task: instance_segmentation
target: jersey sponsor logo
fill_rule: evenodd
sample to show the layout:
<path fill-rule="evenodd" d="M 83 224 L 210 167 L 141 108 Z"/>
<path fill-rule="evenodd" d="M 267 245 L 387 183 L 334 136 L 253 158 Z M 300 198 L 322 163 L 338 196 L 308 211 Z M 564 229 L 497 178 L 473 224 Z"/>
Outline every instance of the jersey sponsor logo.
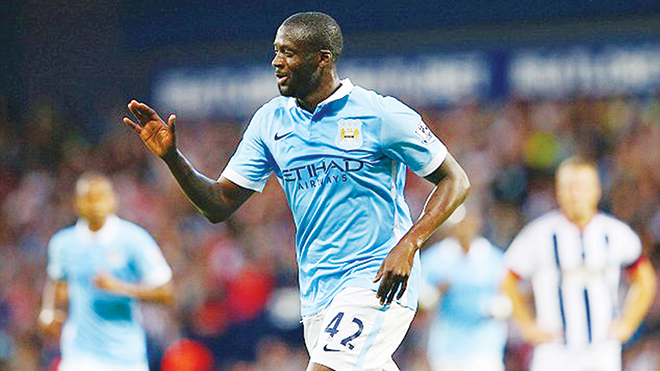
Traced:
<path fill-rule="evenodd" d="M 420 121 L 417 125 L 417 127 L 415 131 L 415 134 L 419 136 L 423 144 L 428 144 L 434 141 L 435 140 L 435 136 L 432 132 L 426 125 L 423 121 Z"/>
<path fill-rule="evenodd" d="M 319 177 L 329 174 L 333 171 L 343 173 L 356 172 L 362 170 L 364 166 L 363 162 L 359 160 L 347 158 L 337 158 L 339 159 L 323 160 L 315 164 L 310 164 L 288 169 L 282 169 L 282 178 L 286 181 L 293 181 Z"/>
<path fill-rule="evenodd" d="M 297 188 L 301 190 L 315 188 L 329 184 L 338 183 L 344 183 L 348 181 L 348 173 L 361 171 L 364 167 L 364 163 L 359 160 L 347 158 L 337 158 L 328 160 L 322 160 L 314 164 L 309 164 L 297 167 L 282 170 L 282 179 L 286 182 L 297 182 Z"/>
<path fill-rule="evenodd" d="M 277 141 L 278 141 L 287 137 L 293 133 L 293 131 L 292 131 L 285 133 L 281 135 L 280 135 L 276 132 L 274 136 L 274 140 Z"/>
<path fill-rule="evenodd" d="M 355 119 L 343 119 L 338 122 L 338 131 L 336 139 L 336 143 L 340 148 L 345 149 L 355 149 L 361 147 L 363 143 L 362 127 L 362 121 Z"/>

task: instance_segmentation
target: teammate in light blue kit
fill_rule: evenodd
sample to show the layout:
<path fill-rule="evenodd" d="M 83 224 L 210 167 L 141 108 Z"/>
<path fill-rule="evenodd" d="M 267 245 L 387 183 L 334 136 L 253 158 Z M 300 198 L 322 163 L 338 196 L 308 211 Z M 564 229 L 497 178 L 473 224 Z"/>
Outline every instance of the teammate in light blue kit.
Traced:
<path fill-rule="evenodd" d="M 507 338 L 507 317 L 511 314 L 512 306 L 510 300 L 502 293 L 500 286 L 506 273 L 503 256 L 503 250 L 493 245 L 480 234 L 482 220 L 475 208 L 466 211 L 462 205 L 451 219 L 457 219 L 451 227 L 449 236 L 438 243 L 423 251 L 421 258 L 423 277 L 430 287 L 437 289 L 440 294 L 440 302 L 434 310 L 433 319 L 429 332 L 427 352 L 432 371 L 504 371 L 504 355 Z"/>
<path fill-rule="evenodd" d="M 133 128 L 152 152 L 164 160 L 188 197 L 210 221 L 219 222 L 227 218 L 255 192 L 261 192 L 270 175 L 274 174 L 285 192 L 297 229 L 296 245 L 305 340 L 310 356 L 309 370 L 399 370 L 390 357 L 403 339 L 416 310 L 419 279 L 418 249 L 465 198 L 469 188 L 467 176 L 442 144 L 425 125 L 418 114 L 394 98 L 384 97 L 339 79 L 336 64 L 343 47 L 341 31 L 333 18 L 321 13 L 297 13 L 283 22 L 275 35 L 273 64 L 281 97 L 274 98 L 256 112 L 236 152 L 218 180 L 209 179 L 195 170 L 177 149 L 175 142 L 175 116 L 171 115 L 166 123 L 147 105 L 132 100 L 128 106 L 135 119 L 124 118 L 124 122 Z M 403 196 L 406 168 L 436 184 L 420 219 L 414 225 Z"/>
<path fill-rule="evenodd" d="M 75 202 L 80 218 L 76 224 L 55 233 L 49 242 L 47 271 L 49 279 L 44 290 L 42 310 L 38 320 L 46 332 L 58 334 L 62 323 L 60 345 L 61 356 L 60 371 L 148 371 L 146 336 L 140 322 L 139 299 L 168 304 L 172 299 L 171 270 L 154 239 L 140 226 L 119 218 L 114 213 L 116 200 L 110 179 L 97 174 L 88 173 L 82 176 L 76 184 Z M 68 315 L 61 310 L 68 306 Z"/>

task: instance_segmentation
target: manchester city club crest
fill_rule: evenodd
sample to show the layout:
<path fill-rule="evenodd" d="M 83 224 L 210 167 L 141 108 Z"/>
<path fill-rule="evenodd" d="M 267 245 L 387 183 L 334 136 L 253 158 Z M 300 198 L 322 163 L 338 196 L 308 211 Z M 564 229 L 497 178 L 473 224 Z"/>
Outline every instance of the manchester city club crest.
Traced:
<path fill-rule="evenodd" d="M 338 122 L 338 131 L 336 139 L 336 144 L 340 147 L 344 149 L 355 149 L 360 147 L 363 143 L 362 122 L 356 119 L 343 119 Z"/>
<path fill-rule="evenodd" d="M 109 268 L 117 269 L 122 267 L 127 264 L 127 258 L 121 249 L 114 247 L 107 250 L 105 255 L 105 260 Z"/>

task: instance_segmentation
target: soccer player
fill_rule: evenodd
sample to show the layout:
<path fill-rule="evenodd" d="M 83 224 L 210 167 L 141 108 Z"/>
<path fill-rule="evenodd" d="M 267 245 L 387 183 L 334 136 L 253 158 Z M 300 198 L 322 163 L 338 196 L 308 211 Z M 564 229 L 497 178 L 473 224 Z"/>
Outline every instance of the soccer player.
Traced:
<path fill-rule="evenodd" d="M 503 250 L 495 246 L 481 235 L 482 217 L 474 206 L 468 210 L 461 206 L 450 220 L 456 224 L 450 226 L 449 236 L 438 243 L 426 249 L 421 255 L 422 274 L 427 283 L 440 292 L 440 301 L 434 311 L 427 343 L 427 354 L 432 371 L 504 371 L 504 354 L 507 341 L 507 319 L 511 308 L 510 300 L 501 292 L 500 287 L 506 272 L 504 265 Z"/>
<path fill-rule="evenodd" d="M 54 234 L 49 242 L 47 273 L 49 278 L 44 288 L 42 308 L 39 318 L 40 325 L 47 334 L 60 334 L 61 328 L 60 346 L 61 360 L 58 371 L 148 371 L 146 335 L 140 323 L 139 300 L 168 304 L 173 300 L 173 293 L 171 281 L 172 272 L 154 239 L 142 227 L 115 216 L 116 198 L 111 181 L 107 177 L 93 173 L 86 173 L 77 180 L 75 191 L 75 205 L 80 217 L 75 225 L 61 230 Z"/>
<path fill-rule="evenodd" d="M 465 198 L 469 188 L 467 176 L 442 143 L 424 124 L 420 115 L 399 101 L 353 85 L 349 79 L 339 80 L 337 65 L 343 46 L 343 37 L 335 20 L 322 12 L 296 13 L 282 23 L 275 36 L 272 64 L 281 96 L 270 100 L 255 113 L 237 149 L 217 181 L 197 172 L 178 150 L 175 143 L 175 115 L 170 115 L 166 124 L 149 106 L 134 100 L 127 105 L 133 117 L 122 120 L 134 129 L 152 153 L 164 160 L 185 193 L 196 207 L 212 222 L 224 221 L 255 192 L 261 192 L 273 172 L 285 192 L 297 228 L 296 247 L 305 342 L 310 355 L 308 371 L 335 370 L 398 370 L 391 356 L 403 339 L 416 310 L 419 279 L 419 248 Z M 418 221 L 413 225 L 404 194 L 406 168 L 436 184 Z"/>
<path fill-rule="evenodd" d="M 550 212 L 527 225 L 514 240 L 505 254 L 505 263 L 509 271 L 505 280 L 504 288 L 511 298 L 514 306 L 513 317 L 520 326 L 523 336 L 535 345 L 531 367 L 531 371 L 591 371 L 622 371 L 622 344 L 632 337 L 648 312 L 655 293 L 656 283 L 655 272 L 650 262 L 642 253 L 642 246 L 638 236 L 629 226 L 597 209 L 602 192 L 596 165 L 578 158 L 570 158 L 559 165 L 556 174 L 556 194 L 559 210 Z M 524 293 L 517 283 L 520 279 L 530 280 L 535 302 L 535 318 L 526 304 Z M 619 304 L 620 278 L 622 268 L 631 281 L 624 304 Z"/>

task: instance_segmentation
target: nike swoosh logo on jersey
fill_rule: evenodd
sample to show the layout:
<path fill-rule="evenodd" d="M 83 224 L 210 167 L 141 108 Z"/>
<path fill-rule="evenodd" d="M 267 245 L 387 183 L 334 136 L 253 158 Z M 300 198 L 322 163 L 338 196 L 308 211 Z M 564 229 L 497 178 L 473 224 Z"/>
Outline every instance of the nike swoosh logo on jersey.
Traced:
<path fill-rule="evenodd" d="M 278 135 L 278 133 L 275 133 L 274 140 L 277 141 L 282 139 L 288 136 L 293 133 L 293 130 L 282 135 Z"/>
<path fill-rule="evenodd" d="M 324 344 L 323 350 L 327 352 L 338 352 L 341 350 L 337 349 L 331 349 L 327 347 L 327 343 L 325 346 Z"/>

